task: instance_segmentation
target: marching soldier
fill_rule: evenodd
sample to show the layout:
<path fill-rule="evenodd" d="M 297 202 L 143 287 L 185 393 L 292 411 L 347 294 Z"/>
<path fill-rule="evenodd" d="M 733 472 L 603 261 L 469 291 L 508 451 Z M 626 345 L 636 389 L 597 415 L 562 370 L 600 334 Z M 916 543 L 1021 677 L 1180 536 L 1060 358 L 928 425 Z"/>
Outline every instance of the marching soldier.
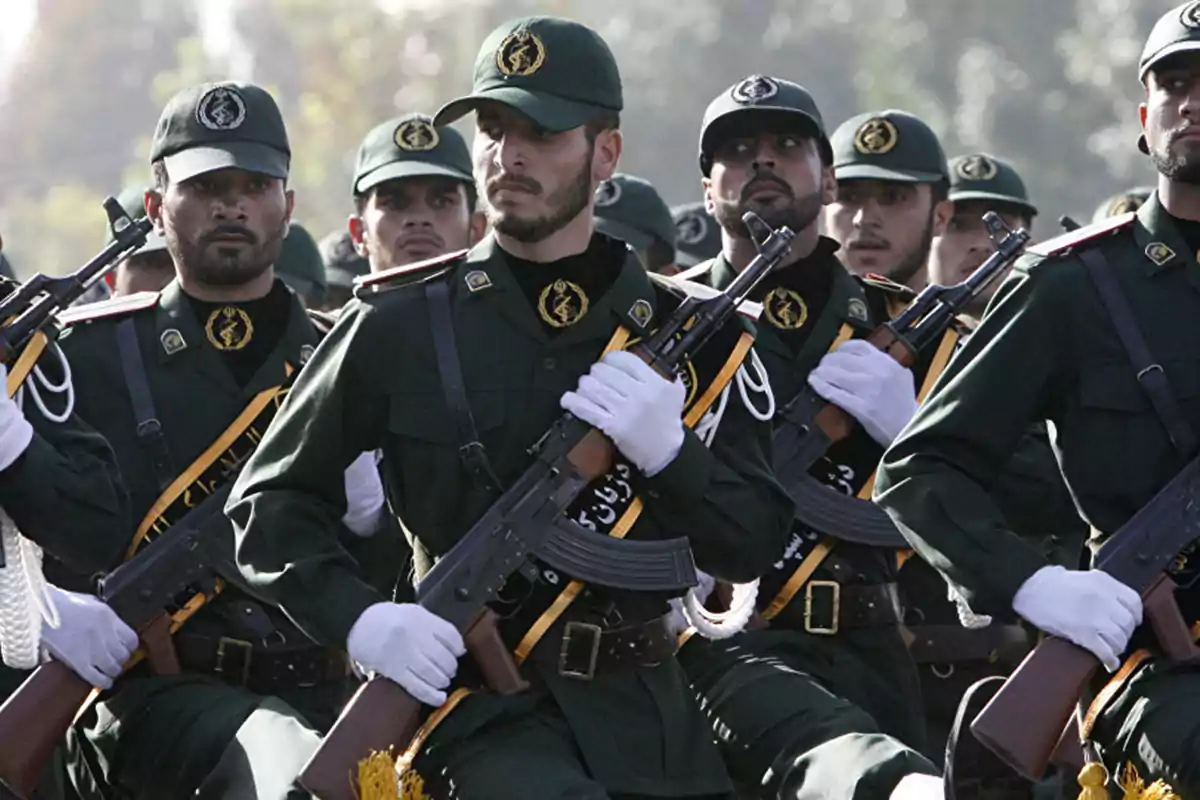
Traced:
<path fill-rule="evenodd" d="M 675 263 L 675 224 L 669 208 L 650 182 L 634 176 L 618 173 L 598 187 L 595 202 L 596 230 L 627 243 L 636 251 L 646 269 L 651 272 L 664 275 L 675 275 L 679 270 Z"/>
<path fill-rule="evenodd" d="M 750 580 L 780 551 L 791 504 L 769 472 L 768 430 L 735 395 L 706 444 L 680 417 L 702 415 L 745 358 L 742 324 L 730 324 L 693 360 L 682 382 L 671 383 L 618 347 L 623 337 L 646 337 L 680 300 L 677 294 L 653 282 L 626 244 L 592 232 L 595 189 L 615 172 L 621 152 L 622 83 L 609 47 L 592 29 L 557 17 L 531 17 L 504 24 L 487 37 L 476 60 L 474 92 L 445 106 L 434 119 L 440 125 L 475 111 L 474 175 L 487 204 L 494 233 L 468 252 L 367 279 L 301 377 L 285 409 L 240 478 L 227 510 L 239 531 L 239 563 L 245 575 L 321 641 L 345 648 L 362 669 L 388 677 L 426 705 L 443 704 L 465 649 L 457 629 L 418 605 L 389 603 L 364 583 L 331 532 L 327 483 L 359 449 L 381 447 L 391 503 L 410 534 L 420 577 L 531 463 L 530 447 L 565 410 L 604 431 L 622 455 L 613 478 L 586 490 L 571 518 L 605 533 L 643 499 L 630 539 L 688 536 L 700 568 L 732 580 Z M 726 771 L 676 659 L 666 595 L 581 586 L 543 565 L 508 579 L 498 604 L 501 634 L 533 687 L 513 696 L 461 692 L 411 761 L 427 793 L 466 799 L 722 797 L 730 790 Z M 437 348 L 456 347 L 460 365 L 438 360 Z M 565 585 L 576 600 L 556 602 Z"/>
<path fill-rule="evenodd" d="M 946 158 L 937 136 L 921 119 L 902 111 L 887 110 L 861 114 L 844 122 L 832 134 L 834 172 L 838 185 L 836 200 L 825 209 L 825 232 L 842 246 L 838 255 L 847 269 L 857 275 L 877 274 L 916 290 L 927 282 L 926 269 L 933 238 L 943 233 L 953 210 L 947 197 L 949 176 Z"/>
<path fill-rule="evenodd" d="M 1110 672 L 1117 671 L 1132 642 L 1136 652 L 1088 713 L 1091 737 L 1111 774 L 1133 798 L 1149 787 L 1157 798 L 1200 794 L 1200 756 L 1193 699 L 1199 678 L 1193 665 L 1174 664 L 1157 653 L 1153 637 L 1134 633 L 1143 619 L 1139 594 L 1102 571 L 1077 571 L 1050 564 L 1039 548 L 1014 536 L 991 494 L 997 471 L 1032 421 L 1054 422 L 1056 455 L 1076 504 L 1098 543 L 1126 522 L 1193 456 L 1194 429 L 1200 419 L 1191 376 L 1200 307 L 1194 283 L 1200 212 L 1196 189 L 1200 163 L 1192 130 L 1200 101 L 1200 4 L 1192 2 L 1165 13 L 1151 32 L 1138 67 L 1147 95 L 1140 108 L 1143 131 L 1138 143 L 1159 171 L 1157 190 L 1139 210 L 1041 244 L 1021 260 L 950 371 L 885 458 L 875 494 L 917 549 L 963 590 L 977 612 L 1000 615 L 1014 612 L 1036 627 L 1091 651 Z M 1196 620 L 1195 569 L 1188 547 L 1170 568 L 1185 620 Z M 1161 417 L 1155 412 L 1164 402 L 1179 412 Z M 1162 373 L 1165 381 L 1144 380 L 1146 372 Z M 1141 364 L 1148 349 L 1154 368 Z"/>
<path fill-rule="evenodd" d="M 337 312 L 352 298 L 355 280 L 370 273 L 370 266 L 368 260 L 356 252 L 354 244 L 347 229 L 340 229 L 327 234 L 319 243 L 319 247 L 324 265 L 328 287 L 325 300 L 321 310 L 329 312 Z"/>
<path fill-rule="evenodd" d="M 721 251 L 721 235 L 719 226 L 706 208 L 703 200 L 674 207 L 672 211 L 676 229 L 676 263 L 683 270 L 716 257 Z"/>
<path fill-rule="evenodd" d="M 174 524 L 200 498 L 225 484 L 254 446 L 321 334 L 295 297 L 274 275 L 294 200 L 285 186 L 291 151 L 275 100 L 261 88 L 243 83 L 217 83 L 185 89 L 170 100 L 156 128 L 151 151 L 154 187 L 145 197 L 146 210 L 170 251 L 178 277 L 161 292 L 136 294 L 64 312 L 63 347 L 73 366 L 77 412 L 111 444 L 130 499 L 131 518 L 90 536 L 88 573 L 109 570 Z M 74 785 L 85 796 L 165 798 L 200 796 L 281 797 L 347 695 L 347 665 L 341 652 L 317 646 L 281 614 L 230 584 L 192 616 L 173 638 L 183 674 L 154 676 L 144 662 L 135 667 L 87 712 L 75 730 Z M 368 453 L 333 490 L 341 509 L 332 523 L 343 536 L 368 535 L 377 527 L 383 492 Z M 39 473 L 44 486 L 58 486 L 65 470 Z"/>
<path fill-rule="evenodd" d="M 277 276 L 300 300 L 306 309 L 320 309 L 324 303 L 327 286 L 325 265 L 314 237 L 300 223 L 290 222 L 274 269 Z"/>
<path fill-rule="evenodd" d="M 917 676 L 902 636 L 895 549 L 835 540 L 830 532 L 796 520 L 789 541 L 758 585 L 757 609 L 770 625 L 709 642 L 694 634 L 683 647 L 681 659 L 722 747 L 732 775 L 742 793 L 765 798 L 836 798 L 941 797 L 941 783 L 934 766 L 919 753 L 923 732 Z M 908 420 L 916 408 L 914 374 L 859 338 L 886 316 L 890 294 L 849 274 L 837 260 L 837 243 L 818 234 L 818 217 L 836 194 L 830 143 L 814 100 L 804 88 L 789 81 L 755 74 L 732 86 L 709 104 L 700 135 L 700 162 L 708 208 L 720 225 L 724 248 L 717 258 L 683 273 L 721 289 L 752 257 L 753 244 L 740 218 L 749 209 L 774 225 L 785 224 L 799 232 L 789 262 L 769 275 L 755 291 L 763 307 L 757 348 L 769 376 L 778 409 L 808 386 L 855 417 L 862 426 L 807 471 L 820 492 L 858 494 L 866 486 L 885 447 Z"/>

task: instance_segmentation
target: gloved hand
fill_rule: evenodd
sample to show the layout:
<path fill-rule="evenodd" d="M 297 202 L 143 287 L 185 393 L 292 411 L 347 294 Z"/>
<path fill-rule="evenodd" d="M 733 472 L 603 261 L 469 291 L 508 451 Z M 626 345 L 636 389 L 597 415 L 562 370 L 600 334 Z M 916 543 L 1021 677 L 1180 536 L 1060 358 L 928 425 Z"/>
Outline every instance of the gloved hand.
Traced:
<path fill-rule="evenodd" d="M 576 390 L 565 392 L 560 401 L 562 408 L 604 432 L 626 458 L 650 478 L 667 466 L 679 453 L 685 436 L 681 415 L 687 392 L 680 380 L 670 381 L 663 378 L 633 353 L 615 351 L 607 354 L 580 379 Z"/>
<path fill-rule="evenodd" d="M 376 672 L 397 683 L 416 699 L 435 708 L 446 701 L 445 691 L 456 673 L 459 658 L 466 652 L 461 635 L 454 626 L 418 605 L 383 602 L 368 607 L 353 625 L 347 639 L 347 652 L 364 670 Z"/>
<path fill-rule="evenodd" d="M 385 503 L 385 497 L 382 482 L 377 468 L 375 451 L 363 452 L 345 471 L 344 475 L 347 509 L 342 518 L 343 524 L 356 535 L 366 538 L 372 536 L 380 527 L 381 512 Z"/>
<path fill-rule="evenodd" d="M 7 378 L 7 368 L 0 364 L 0 471 L 8 468 L 28 447 L 32 439 L 33 429 L 21 410 L 3 389 Z"/>
<path fill-rule="evenodd" d="M 845 342 L 833 352 L 826 354 L 808 376 L 808 383 L 819 396 L 843 409 L 857 420 L 875 441 L 885 447 L 889 446 L 918 409 L 912 372 L 864 340 L 851 339 Z"/>
<path fill-rule="evenodd" d="M 110 607 L 94 596 L 71 592 L 49 585 L 48 590 L 59 616 L 59 625 L 56 629 L 44 621 L 42 627 L 42 642 L 49 653 L 94 687 L 108 689 L 121 673 L 124 664 L 138 646 L 138 635 L 117 616 Z"/>
<path fill-rule="evenodd" d="M 1065 569 L 1061 566 L 1048 566 L 1040 569 L 1023 583 L 1013 599 L 1013 610 L 1042 631 L 1068 640 L 1094 654 L 1111 673 L 1120 667 L 1120 656 L 1124 651 L 1134 630 L 1142 621 L 1143 610 L 1141 598 L 1134 590 L 1102 571 L 1096 570 L 1081 571 Z"/>

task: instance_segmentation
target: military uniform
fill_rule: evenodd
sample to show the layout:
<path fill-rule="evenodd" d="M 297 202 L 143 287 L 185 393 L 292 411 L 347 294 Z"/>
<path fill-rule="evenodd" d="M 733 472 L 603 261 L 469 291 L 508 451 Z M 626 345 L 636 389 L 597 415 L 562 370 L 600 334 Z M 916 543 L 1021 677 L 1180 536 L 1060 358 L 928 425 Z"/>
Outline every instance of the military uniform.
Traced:
<path fill-rule="evenodd" d="M 597 230 L 627 243 L 638 253 L 647 268 L 655 272 L 672 274 L 678 270 L 675 264 L 675 224 L 669 208 L 650 182 L 634 176 L 618 173 L 597 187 L 595 201 L 595 224 Z"/>
<path fill-rule="evenodd" d="M 348 693 L 347 666 L 339 653 L 318 648 L 280 614 L 230 585 L 184 625 L 174 639 L 184 673 L 172 676 L 152 675 L 145 664 L 137 666 L 87 713 L 75 732 L 73 778 L 82 795 L 154 798 L 186 797 L 195 792 L 280 797 L 319 737 L 315 729 L 328 725 Z M 156 501 L 171 495 L 178 476 L 196 477 L 193 466 L 259 394 L 287 385 L 289 371 L 299 369 L 318 342 L 320 333 L 295 296 L 278 280 L 267 297 L 240 303 L 209 303 L 190 298 L 175 280 L 160 293 L 143 293 L 78 309 L 62 316 L 68 326 L 61 343 L 74 368 L 77 412 L 103 435 L 115 451 L 120 475 L 128 491 L 132 516 L 71 537 L 75 547 L 86 541 L 91 558 L 70 564 L 84 574 L 113 568 L 140 542 L 162 529 L 146 524 L 163 510 Z M 173 182 L 211 170 L 233 167 L 283 178 L 287 174 L 288 144 L 278 108 L 266 92 L 249 84 L 209 84 L 179 93 L 168 105 L 156 133 L 152 158 L 162 159 Z M 38 473 L 42 487 L 61 487 L 65 470 Z M 231 471 L 246 454 L 229 450 L 219 462 Z M 188 491 L 213 490 L 204 472 Z M 81 575 L 62 575 L 60 584 L 80 586 Z"/>
<path fill-rule="evenodd" d="M 320 240 L 318 245 L 325 268 L 327 291 L 324 306 L 324 310 L 337 311 L 352 298 L 355 279 L 368 274 L 370 267 L 368 260 L 356 252 L 351 238 L 347 230 L 341 229 L 330 233 Z"/>
<path fill-rule="evenodd" d="M 497 497 L 463 465 L 458 424 L 445 399 L 429 319 L 429 293 L 438 282 L 448 287 L 455 338 L 478 438 L 501 485 L 509 485 L 532 461 L 528 449 L 561 414 L 560 399 L 592 365 L 620 325 L 642 338 L 680 301 L 677 294 L 656 288 L 626 245 L 596 233 L 585 252 L 546 265 L 515 259 L 490 236 L 466 254 L 449 257 L 426 282 L 387 291 L 387 274 L 367 280 L 382 290 L 349 305 L 300 379 L 283 413 L 239 480 L 228 510 L 239 530 L 239 562 L 244 572 L 323 642 L 341 645 L 361 613 L 382 598 L 355 576 L 353 565 L 322 524 L 322 486 L 355 449 L 381 447 L 391 503 L 412 537 L 419 576 L 454 544 Z M 467 798 L 722 796 L 730 789 L 723 764 L 673 653 L 674 637 L 663 640 L 666 595 L 588 587 L 548 630 L 521 665 L 534 688 L 515 696 L 469 695 L 436 727 L 413 763 L 431 795 Z M 687 535 L 700 568 L 740 581 L 759 573 L 780 549 L 790 504 L 769 471 L 769 431 L 733 400 L 708 448 L 689 431 L 677 457 L 653 477 L 618 468 L 611 485 L 581 499 L 588 505 L 574 518 L 592 525 L 611 524 L 614 504 L 636 492 L 646 505 L 628 535 L 637 540 Z M 484 99 L 508 104 L 550 130 L 575 129 L 595 114 L 621 109 L 620 80 L 611 52 L 593 30 L 548 16 L 505 24 L 485 41 L 476 64 L 475 96 L 449 104 L 434 120 L 449 123 Z M 505 642 L 513 648 L 567 581 L 544 565 L 531 575 L 510 578 L 496 605 Z M 642 644 L 590 665 L 562 656 L 565 625 L 586 623 L 603 639 L 624 629 Z M 725 327 L 693 363 L 701 383 L 730 358 L 740 324 Z M 464 663 L 458 679 L 472 686 L 469 666 Z M 660 644 L 646 651 L 652 629 Z"/>
<path fill-rule="evenodd" d="M 905 774 L 937 772 L 917 750 L 924 743 L 918 680 L 900 629 L 901 613 L 895 582 L 897 569 L 896 551 L 839 541 L 823 559 L 813 553 L 827 545 L 823 532 L 796 520 L 789 543 L 759 582 L 758 609 L 766 613 L 804 563 L 821 562 L 798 593 L 774 616 L 769 629 L 749 629 L 729 639 L 709 641 L 693 635 L 684 646 L 680 657 L 721 742 L 731 773 L 744 792 L 763 797 L 886 798 Z M 860 338 L 885 318 L 899 295 L 851 276 L 836 259 L 837 243 L 822 236 L 811 255 L 768 276 L 752 296 L 764 305 L 756 349 L 767 371 L 778 409 L 807 387 L 806 378 L 838 340 L 843 328 Z M 701 163 L 706 176 L 716 142 L 759 114 L 792 120 L 829 149 L 818 109 L 806 90 L 791 82 L 754 75 L 725 92 L 708 107 L 701 137 Z M 883 448 L 858 427 L 849 438 L 837 444 L 809 470 L 812 477 L 832 490 L 855 496 L 868 483 Z M 737 275 L 722 255 L 685 273 L 721 289 Z"/>
<path fill-rule="evenodd" d="M 1136 323 L 1192 426 L 1200 420 L 1194 380 L 1198 276 L 1192 256 L 1200 243 L 1195 224 L 1170 217 L 1155 194 L 1138 211 L 1033 247 L 997 296 L 983 322 L 901 439 L 887 452 L 875 494 L 922 554 L 965 590 L 974 608 L 984 613 L 1009 614 L 1018 589 L 1048 562 L 1038 546 L 1015 536 L 991 494 L 998 471 L 1032 421 L 1052 421 L 1055 447 L 1063 474 L 1083 518 L 1093 526 L 1097 543 L 1123 524 L 1175 475 L 1181 462 L 1138 379 L 1084 261 L 1089 251 L 1103 257 L 1133 312 Z M 1194 696 L 1200 683 L 1194 668 L 1151 657 L 1123 684 L 1099 716 L 1092 737 L 1115 779 L 1131 764 L 1145 782 L 1163 779 L 1182 798 L 1200 793 Z M 1153 31 L 1142 59 L 1142 75 L 1158 60 L 1180 50 L 1200 48 L 1196 2 L 1165 14 Z M 1181 588 L 1177 596 L 1186 619 L 1200 616 L 1195 590 L 1195 567 L 1186 550 L 1170 571 Z"/>

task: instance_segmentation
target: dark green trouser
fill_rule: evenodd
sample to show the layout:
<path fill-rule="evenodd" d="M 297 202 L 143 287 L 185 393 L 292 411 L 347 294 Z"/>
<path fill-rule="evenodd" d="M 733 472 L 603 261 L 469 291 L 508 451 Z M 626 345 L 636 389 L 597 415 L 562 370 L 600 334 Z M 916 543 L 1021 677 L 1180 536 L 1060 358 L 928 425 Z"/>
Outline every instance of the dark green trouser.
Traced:
<path fill-rule="evenodd" d="M 904 681 L 902 649 L 898 661 L 864 662 L 840 636 L 828 640 L 792 631 L 749 631 L 722 642 L 709 642 L 693 636 L 679 656 L 721 743 L 730 773 L 744 795 L 767 798 L 827 798 L 831 800 L 871 800 L 888 797 L 902 777 L 911 774 L 939 774 L 928 759 L 893 735 L 903 729 L 919 740 L 921 719 L 903 711 L 906 690 L 919 708 L 920 697 L 914 681 Z M 864 708 L 873 696 L 889 723 L 885 726 Z M 896 666 L 889 691 L 885 686 L 889 666 Z M 870 631 L 876 640 L 889 636 L 889 631 Z M 896 633 L 896 647 L 904 647 Z M 895 693 L 889 705 L 882 701 Z"/>
<path fill-rule="evenodd" d="M 1101 714 L 1093 730 L 1093 740 L 1101 747 L 1103 759 L 1115 779 L 1119 776 L 1127 763 L 1131 763 L 1147 784 L 1159 779 L 1164 781 L 1182 798 L 1200 797 L 1200 665 L 1173 665 L 1160 659 L 1153 659 L 1128 682 Z"/>

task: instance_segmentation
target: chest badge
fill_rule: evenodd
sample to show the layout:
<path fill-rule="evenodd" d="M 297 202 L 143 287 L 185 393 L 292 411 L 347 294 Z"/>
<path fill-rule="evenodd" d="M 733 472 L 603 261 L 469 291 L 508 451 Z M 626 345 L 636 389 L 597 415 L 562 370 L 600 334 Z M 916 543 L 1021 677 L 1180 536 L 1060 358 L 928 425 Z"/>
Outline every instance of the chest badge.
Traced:
<path fill-rule="evenodd" d="M 160 341 L 164 351 L 167 355 L 172 355 L 186 348 L 186 342 L 180 331 L 174 328 L 165 330 L 161 335 Z"/>
<path fill-rule="evenodd" d="M 213 311 L 209 316 L 205 325 L 206 336 L 212 345 L 220 351 L 237 351 L 247 346 L 252 339 L 254 328 L 251 318 L 244 310 L 235 306 L 223 306 Z"/>
<path fill-rule="evenodd" d="M 563 279 L 556 279 L 541 291 L 538 302 L 538 311 L 542 320 L 554 328 L 564 328 L 573 325 L 585 316 L 589 307 L 589 299 L 583 289 L 576 283 Z"/>
<path fill-rule="evenodd" d="M 787 330 L 795 330 L 803 327 L 808 318 L 808 308 L 800 294 L 790 288 L 782 287 L 775 287 L 765 297 L 763 303 L 764 314 L 769 322 L 776 328 Z"/>
<path fill-rule="evenodd" d="M 1161 266 L 1175 257 L 1175 253 L 1170 247 L 1163 243 L 1159 242 L 1152 242 L 1145 249 L 1145 255 L 1157 266 Z"/>

